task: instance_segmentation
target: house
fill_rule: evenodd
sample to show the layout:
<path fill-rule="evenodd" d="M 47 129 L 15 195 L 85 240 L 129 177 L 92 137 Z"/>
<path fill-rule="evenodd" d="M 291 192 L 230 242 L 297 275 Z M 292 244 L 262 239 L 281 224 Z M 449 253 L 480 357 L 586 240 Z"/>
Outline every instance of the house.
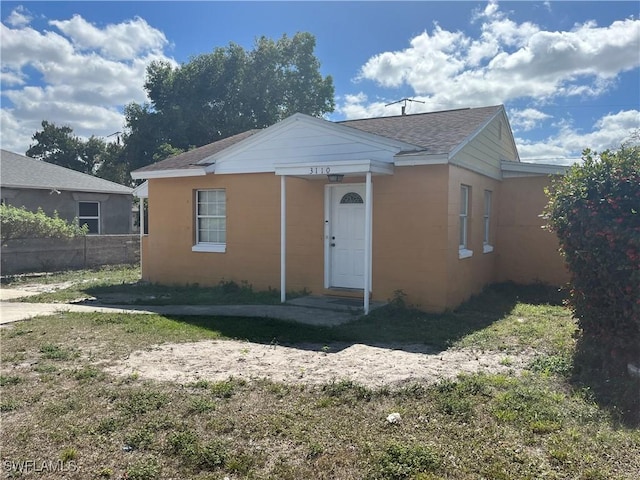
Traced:
<path fill-rule="evenodd" d="M 0 150 L 0 179 L 1 199 L 3 203 L 36 211 L 40 208 L 50 216 L 55 212 L 62 218 L 68 221 L 78 218 L 80 224 L 89 226 L 89 234 L 127 234 L 132 232 L 132 208 L 133 190 L 128 187 L 53 164 L 4 150 Z"/>
<path fill-rule="evenodd" d="M 158 283 L 215 285 L 222 280 L 247 281 L 257 288 L 280 287 L 284 301 L 286 291 L 309 290 L 315 294 L 359 296 L 367 313 L 370 300 L 387 300 L 400 290 L 408 302 L 427 311 L 441 311 L 458 305 L 490 283 L 502 281 L 563 283 L 568 279 L 554 235 L 542 229 L 540 215 L 546 202 L 543 190 L 552 176 L 564 173 L 564 167 L 521 163 L 503 105 L 408 115 L 335 122 L 297 114 L 263 130 L 252 130 L 178 155 L 134 171 L 132 177 L 147 180 L 140 195 L 148 198 L 149 234 L 142 239 L 143 279 Z"/>

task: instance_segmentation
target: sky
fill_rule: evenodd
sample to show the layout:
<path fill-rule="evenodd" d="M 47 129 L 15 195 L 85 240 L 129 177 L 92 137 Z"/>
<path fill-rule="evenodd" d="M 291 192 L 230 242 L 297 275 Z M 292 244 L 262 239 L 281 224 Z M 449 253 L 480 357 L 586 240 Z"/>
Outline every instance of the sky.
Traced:
<path fill-rule="evenodd" d="M 579 160 L 583 148 L 599 151 L 617 148 L 640 130 L 640 9 L 638 1 L 552 1 L 342 2 L 338 1 L 274 2 L 177 2 L 165 1 L 122 2 L 2 1 L 0 5 L 1 28 L 0 35 L 0 143 L 4 149 L 24 154 L 43 121 L 70 126 L 76 135 L 86 139 L 92 135 L 111 140 L 110 134 L 124 130 L 123 107 L 130 102 L 148 102 L 144 89 L 145 69 L 152 60 L 166 60 L 178 67 L 193 57 L 235 43 L 250 51 L 258 37 L 265 36 L 275 39 L 304 31 L 314 34 L 322 74 L 333 76 L 336 110 L 325 117 L 330 121 L 400 114 L 400 104 L 386 105 L 408 97 L 407 114 L 504 103 L 522 161 L 567 165 Z"/>

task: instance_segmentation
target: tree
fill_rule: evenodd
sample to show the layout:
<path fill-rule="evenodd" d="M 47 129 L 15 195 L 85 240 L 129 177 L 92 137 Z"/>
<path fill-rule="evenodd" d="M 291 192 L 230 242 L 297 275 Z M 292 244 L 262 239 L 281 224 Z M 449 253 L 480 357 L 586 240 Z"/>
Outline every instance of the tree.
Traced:
<path fill-rule="evenodd" d="M 115 143 L 108 143 L 96 136 L 92 136 L 86 141 L 79 138 L 73 134 L 72 128 L 65 126 L 59 127 L 45 120 L 42 123 L 42 130 L 35 133 L 32 138 L 37 142 L 29 148 L 25 155 L 64 167 L 126 185 L 131 184 L 130 170 L 126 164 L 123 147 Z"/>
<path fill-rule="evenodd" d="M 79 139 L 73 135 L 73 130 L 67 126 L 58 127 L 54 124 L 43 119 L 42 124 L 42 131 L 38 131 L 31 137 L 36 143 L 27 150 L 26 155 L 35 158 L 51 163 L 85 173 L 89 173 L 92 169 L 92 165 L 88 165 L 85 160 L 81 158 L 81 143 Z"/>
<path fill-rule="evenodd" d="M 600 155 L 587 149 L 583 155 L 583 163 L 574 165 L 562 179 L 555 181 L 548 192 L 549 198 L 546 214 L 550 228 L 557 233 L 563 254 L 571 274 L 571 306 L 581 329 L 582 341 L 589 345 L 591 358 L 597 357 L 598 367 L 611 376 L 623 376 L 629 363 L 640 365 L 640 146 L 626 146 L 616 151 L 604 151 Z"/>
<path fill-rule="evenodd" d="M 145 87 L 151 103 L 141 105 L 134 103 L 127 106 L 125 114 L 127 131 L 126 146 L 128 163 L 137 167 L 151 163 L 158 148 L 165 143 L 182 150 L 199 146 L 251 129 L 267 127 L 296 112 L 319 116 L 334 110 L 334 90 L 332 78 L 321 76 L 319 60 L 314 56 L 315 38 L 310 33 L 298 33 L 291 38 L 285 35 L 276 41 L 263 37 L 257 40 L 252 51 L 247 51 L 235 44 L 214 49 L 211 53 L 195 56 L 187 63 L 175 68 L 165 62 L 154 62 L 148 66 Z"/>

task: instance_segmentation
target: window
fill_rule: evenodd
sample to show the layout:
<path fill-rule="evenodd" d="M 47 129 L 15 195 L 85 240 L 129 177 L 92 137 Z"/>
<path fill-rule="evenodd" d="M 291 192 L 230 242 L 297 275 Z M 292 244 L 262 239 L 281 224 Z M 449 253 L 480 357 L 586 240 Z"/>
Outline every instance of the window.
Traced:
<path fill-rule="evenodd" d="M 493 251 L 493 248 L 490 241 L 490 225 L 492 197 L 492 192 L 488 190 L 485 190 L 484 195 L 484 226 L 483 249 L 483 253 L 489 253 Z"/>
<path fill-rule="evenodd" d="M 459 258 L 466 258 L 472 256 L 473 252 L 467 248 L 468 244 L 468 236 L 469 226 L 468 222 L 469 218 L 469 201 L 471 188 L 465 185 L 461 185 L 460 194 L 460 210 L 459 217 L 460 223 L 459 232 L 460 236 L 459 241 Z"/>
<path fill-rule="evenodd" d="M 343 196 L 340 202 L 342 204 L 363 204 L 363 200 L 362 198 L 358 193 L 354 192 L 349 192 Z"/>
<path fill-rule="evenodd" d="M 225 252 L 226 248 L 226 197 L 225 190 L 219 189 L 214 190 L 200 190 L 196 191 L 196 244 L 192 249 L 193 251 L 212 252 Z"/>
<path fill-rule="evenodd" d="M 78 218 L 80 226 L 87 225 L 89 230 L 89 234 L 100 234 L 100 206 L 99 202 L 78 202 Z"/>

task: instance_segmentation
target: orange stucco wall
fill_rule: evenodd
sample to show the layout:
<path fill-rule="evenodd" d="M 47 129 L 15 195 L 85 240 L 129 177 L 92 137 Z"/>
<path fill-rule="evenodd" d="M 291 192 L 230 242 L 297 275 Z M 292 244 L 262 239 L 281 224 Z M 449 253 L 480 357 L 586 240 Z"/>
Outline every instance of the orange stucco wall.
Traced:
<path fill-rule="evenodd" d="M 426 310 L 440 310 L 445 308 L 446 296 L 447 254 L 447 165 L 397 167 L 393 176 L 373 177 L 373 276 L 372 287 L 374 300 L 386 300 L 392 298 L 397 289 L 407 295 L 406 302 Z"/>
<path fill-rule="evenodd" d="M 564 285 L 570 277 L 558 250 L 559 246 L 557 238 L 554 234 L 542 228 L 544 220 L 539 217 L 548 201 L 543 189 L 551 183 L 548 177 L 537 176 L 535 177 L 511 178 L 503 180 L 501 187 L 502 197 L 498 212 L 498 235 L 496 244 L 497 262 L 497 270 L 496 281 L 513 281 L 519 283 L 543 282 L 553 285 Z"/>
<path fill-rule="evenodd" d="M 483 287 L 495 280 L 496 258 L 495 252 L 483 253 L 484 225 L 484 190 L 492 191 L 492 211 L 490 229 L 490 242 L 495 245 L 495 240 L 497 236 L 495 208 L 501 201 L 500 182 L 485 176 L 454 166 L 450 166 L 448 181 L 448 229 L 447 234 L 448 244 L 447 259 L 449 267 L 447 279 L 447 292 L 446 307 L 450 308 L 458 305 L 473 295 L 481 291 Z M 467 185 L 470 189 L 468 216 L 467 248 L 474 253 L 468 258 L 459 258 L 459 244 L 461 185 Z"/>
<path fill-rule="evenodd" d="M 373 176 L 373 300 L 388 300 L 400 289 L 406 296 L 407 302 L 427 311 L 439 311 L 456 306 L 490 282 L 506 280 L 525 282 L 539 280 L 560 284 L 567 278 L 557 253 L 557 243 L 553 235 L 541 230 L 538 216 L 544 204 L 542 189 L 548 179 L 537 177 L 499 181 L 450 165 L 396 167 L 393 176 Z M 149 235 L 143 239 L 143 279 L 164 284 L 188 284 L 215 285 L 222 280 L 247 281 L 257 289 L 280 288 L 280 178 L 271 173 L 259 174 L 211 175 L 198 177 L 155 179 L 149 180 Z M 316 293 L 324 292 L 324 223 L 325 181 L 287 178 L 287 291 L 306 289 Z M 196 189 L 225 188 L 227 204 L 227 248 L 225 253 L 193 252 L 195 233 L 194 202 Z M 460 259 L 458 255 L 460 192 L 461 183 L 471 186 L 468 246 L 474 252 L 470 258 Z M 491 242 L 495 248 L 492 253 L 483 253 L 484 190 L 492 190 Z M 349 178 L 348 183 L 363 183 L 365 178 Z"/>

